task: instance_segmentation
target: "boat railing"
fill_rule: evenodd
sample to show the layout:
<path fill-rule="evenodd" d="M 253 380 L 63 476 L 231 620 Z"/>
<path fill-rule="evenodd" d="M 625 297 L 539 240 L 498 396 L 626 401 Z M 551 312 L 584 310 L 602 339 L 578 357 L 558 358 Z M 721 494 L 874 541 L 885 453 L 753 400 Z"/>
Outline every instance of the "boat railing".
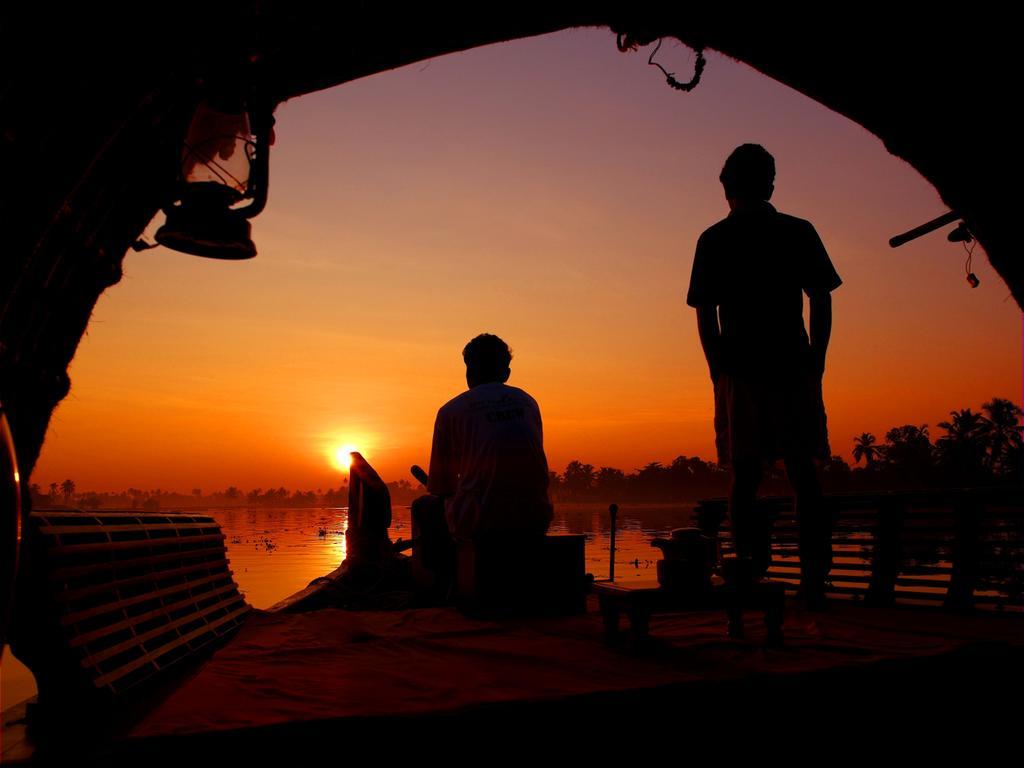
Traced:
<path fill-rule="evenodd" d="M 826 495 L 823 512 L 832 516 L 832 564 L 829 593 L 833 597 L 861 601 L 873 605 L 914 604 L 941 607 L 952 610 L 990 609 L 1024 611 L 1024 493 L 1017 487 L 928 490 Z M 759 501 L 760 512 L 774 519 L 770 577 L 796 587 L 800 572 L 797 517 L 791 497 L 768 497 Z M 720 537 L 724 555 L 733 551 L 725 498 L 702 500 L 694 510 L 699 526 L 709 535 Z"/>

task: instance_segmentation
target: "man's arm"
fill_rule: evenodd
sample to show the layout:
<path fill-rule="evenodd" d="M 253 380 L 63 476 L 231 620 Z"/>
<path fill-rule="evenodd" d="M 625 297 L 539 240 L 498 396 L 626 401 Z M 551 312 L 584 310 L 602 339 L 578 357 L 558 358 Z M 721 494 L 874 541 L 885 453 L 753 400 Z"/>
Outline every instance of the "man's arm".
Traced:
<path fill-rule="evenodd" d="M 721 355 L 721 333 L 716 305 L 701 305 L 696 308 L 697 312 L 698 332 L 712 381 L 716 382 L 720 373 Z"/>
<path fill-rule="evenodd" d="M 832 305 L 831 294 L 827 291 L 817 291 L 809 296 L 809 311 L 810 341 L 812 360 L 816 371 L 820 374 L 824 373 L 826 353 L 830 338 L 832 325 Z"/>
<path fill-rule="evenodd" d="M 803 255 L 801 284 L 809 299 L 809 330 L 812 359 L 815 370 L 820 374 L 824 372 L 826 353 L 830 338 L 832 323 L 832 305 L 830 292 L 843 284 L 815 228 L 808 222 L 804 222 L 804 232 L 806 247 L 800 250 Z"/>
<path fill-rule="evenodd" d="M 721 371 L 722 343 L 718 312 L 721 294 L 720 287 L 720 270 L 716 254 L 720 255 L 720 248 L 715 245 L 716 239 L 713 233 L 716 229 L 712 228 L 703 233 L 698 240 L 695 251 L 690 283 L 686 299 L 688 305 L 696 308 L 699 336 L 712 381 L 716 382 Z"/>

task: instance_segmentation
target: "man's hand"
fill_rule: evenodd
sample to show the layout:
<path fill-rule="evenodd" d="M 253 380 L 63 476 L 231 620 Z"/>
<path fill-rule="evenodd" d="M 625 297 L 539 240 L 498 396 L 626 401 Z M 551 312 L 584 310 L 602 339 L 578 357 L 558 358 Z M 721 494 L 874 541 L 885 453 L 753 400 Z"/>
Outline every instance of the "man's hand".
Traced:
<path fill-rule="evenodd" d="M 811 368 L 814 373 L 819 376 L 823 376 L 825 368 L 825 351 L 811 347 Z"/>
<path fill-rule="evenodd" d="M 717 386 L 717 383 L 721 375 L 721 371 L 719 365 L 709 363 L 709 372 L 710 376 L 713 386 Z"/>

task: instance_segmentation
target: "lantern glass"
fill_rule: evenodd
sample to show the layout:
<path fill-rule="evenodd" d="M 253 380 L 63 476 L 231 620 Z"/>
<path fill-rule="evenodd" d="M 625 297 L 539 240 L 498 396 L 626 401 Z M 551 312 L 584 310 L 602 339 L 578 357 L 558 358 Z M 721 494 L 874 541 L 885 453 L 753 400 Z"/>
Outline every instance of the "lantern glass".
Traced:
<path fill-rule="evenodd" d="M 240 197 L 248 194 L 251 171 L 251 161 L 254 142 L 247 113 L 243 111 L 233 113 L 221 111 L 203 103 L 197 110 L 190 125 L 183 150 L 181 178 L 188 184 L 209 183 L 221 184 L 236 191 Z"/>

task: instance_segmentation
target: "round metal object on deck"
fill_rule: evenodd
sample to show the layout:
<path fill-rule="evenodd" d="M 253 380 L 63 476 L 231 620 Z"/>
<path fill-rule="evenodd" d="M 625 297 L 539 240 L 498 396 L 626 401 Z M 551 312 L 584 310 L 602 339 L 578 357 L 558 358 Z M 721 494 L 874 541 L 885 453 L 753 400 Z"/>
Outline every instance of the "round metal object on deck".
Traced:
<path fill-rule="evenodd" d="M 0 657 L 6 638 L 6 632 L 10 609 L 13 599 L 13 593 L 20 549 L 21 533 L 21 508 L 20 479 L 13 440 L 7 419 L 0 404 Z"/>

